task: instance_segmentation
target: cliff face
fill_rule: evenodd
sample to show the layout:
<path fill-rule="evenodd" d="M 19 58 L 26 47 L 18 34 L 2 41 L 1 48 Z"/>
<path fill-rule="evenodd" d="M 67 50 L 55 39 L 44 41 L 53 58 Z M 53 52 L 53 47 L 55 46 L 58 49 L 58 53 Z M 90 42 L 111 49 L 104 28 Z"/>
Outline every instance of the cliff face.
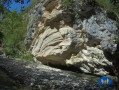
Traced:
<path fill-rule="evenodd" d="M 108 15 L 106 11 L 100 7 L 93 4 L 92 0 L 85 2 L 84 0 L 78 1 L 80 0 L 75 0 L 71 7 L 73 7 L 70 11 L 70 9 L 67 10 L 60 0 L 39 0 L 39 2 L 34 8 L 29 16 L 28 32 L 25 39 L 25 43 L 29 50 L 36 59 L 41 61 L 42 63 L 47 64 L 49 63 L 57 65 L 72 65 L 78 68 L 82 71 L 87 73 L 91 73 L 101 75 L 105 75 L 109 74 L 109 70 L 111 66 L 112 68 L 112 63 L 106 59 L 103 53 L 103 51 L 108 51 L 112 56 L 117 50 L 117 45 L 115 37 L 115 34 L 118 34 L 118 23 L 114 20 L 108 17 Z"/>

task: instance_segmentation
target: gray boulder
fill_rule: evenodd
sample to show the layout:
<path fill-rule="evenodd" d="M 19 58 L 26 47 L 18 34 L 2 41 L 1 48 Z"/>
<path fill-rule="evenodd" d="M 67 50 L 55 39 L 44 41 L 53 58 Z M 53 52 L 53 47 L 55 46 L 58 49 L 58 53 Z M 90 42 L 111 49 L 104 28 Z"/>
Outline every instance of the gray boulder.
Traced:
<path fill-rule="evenodd" d="M 116 49 L 116 47 L 117 45 L 115 41 L 117 41 L 113 38 L 116 36 L 114 35 L 119 33 L 118 30 L 117 22 L 108 18 L 106 14 L 107 13 L 102 12 L 104 13 L 100 12 L 102 13 L 96 13 L 98 14 L 94 15 L 90 18 L 83 21 L 83 27 L 86 32 L 91 36 L 92 36 L 99 41 L 103 50 L 108 49 L 112 54 Z"/>

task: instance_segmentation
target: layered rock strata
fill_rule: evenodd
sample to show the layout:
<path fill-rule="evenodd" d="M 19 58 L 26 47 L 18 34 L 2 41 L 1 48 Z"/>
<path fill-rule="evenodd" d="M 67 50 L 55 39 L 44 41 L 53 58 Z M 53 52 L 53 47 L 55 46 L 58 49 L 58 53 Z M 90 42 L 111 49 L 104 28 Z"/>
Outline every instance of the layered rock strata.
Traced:
<path fill-rule="evenodd" d="M 74 4 L 75 4 L 72 11 L 64 9 L 64 8 L 60 0 L 45 0 L 43 1 L 41 0 L 35 7 L 29 17 L 30 17 L 28 27 L 28 32 L 26 37 L 25 40 L 26 45 L 29 47 L 29 50 L 38 61 L 39 59 L 42 63 L 47 64 L 49 63 L 57 65 L 64 65 L 68 66 L 69 65 L 73 65 L 78 68 L 87 73 L 91 73 L 99 75 L 107 75 L 111 71 L 110 67 L 112 67 L 112 63 L 105 58 L 103 52 L 104 50 L 108 50 L 112 55 L 117 49 L 117 44 L 116 40 L 115 35 L 118 35 L 118 23 L 110 18 L 108 16 L 105 10 L 97 6 L 96 6 L 92 4 L 95 4 L 90 1 L 86 2 L 84 1 L 83 3 L 83 0 L 79 1 L 76 0 Z M 107 70 L 108 67 L 109 69 Z"/>

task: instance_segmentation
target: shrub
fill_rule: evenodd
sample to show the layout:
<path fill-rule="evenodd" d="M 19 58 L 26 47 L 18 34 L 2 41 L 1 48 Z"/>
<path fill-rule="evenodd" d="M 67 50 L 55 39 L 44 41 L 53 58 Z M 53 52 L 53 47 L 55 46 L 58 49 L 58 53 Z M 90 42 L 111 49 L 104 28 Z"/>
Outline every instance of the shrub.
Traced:
<path fill-rule="evenodd" d="M 27 55 L 30 57 L 27 52 L 27 50 L 24 44 L 25 32 L 26 34 L 27 28 L 27 21 L 25 20 L 23 20 L 23 16 L 20 12 L 18 15 L 15 11 L 11 12 L 10 12 L 6 10 L 4 10 L 5 15 L 4 18 L 0 24 L 0 32 L 2 32 L 4 37 L 3 38 L 3 49 L 7 56 L 8 55 L 17 58 L 15 57 L 20 57 L 18 58 L 23 57 L 21 58 L 25 57 L 27 60 L 26 56 L 27 58 Z M 30 59 L 29 57 L 28 59 Z"/>
<path fill-rule="evenodd" d="M 73 0 L 61 0 L 63 5 L 66 10 L 72 9 L 73 4 Z"/>
<path fill-rule="evenodd" d="M 3 45 L 3 49 L 6 54 L 7 55 L 11 56 L 11 57 L 24 59 L 28 60 L 32 60 L 32 56 L 33 57 L 27 50 L 24 44 L 24 40 L 26 32 L 27 32 L 28 16 L 31 9 L 32 8 L 36 5 L 39 0 L 33 0 L 32 2 L 32 6 L 31 4 L 27 9 L 23 9 L 23 12 L 21 13 L 16 14 L 16 12 L 15 11 L 11 12 L 10 12 L 1 6 L 1 3 L 0 6 L 0 12 L 3 11 L 4 11 L 4 19 L 3 19 L 1 23 L 0 21 L 0 31 L 3 35 L 2 39 L 0 34 L 0 39 L 1 39 L 3 40 L 2 41 Z M 1 1 L 3 0 L 0 0 Z"/>
<path fill-rule="evenodd" d="M 112 1 L 110 0 L 96 0 L 97 3 L 102 6 L 109 12 L 113 12 L 117 17 L 119 20 L 119 1 L 118 3 L 114 3 L 117 1 L 113 0 Z"/>

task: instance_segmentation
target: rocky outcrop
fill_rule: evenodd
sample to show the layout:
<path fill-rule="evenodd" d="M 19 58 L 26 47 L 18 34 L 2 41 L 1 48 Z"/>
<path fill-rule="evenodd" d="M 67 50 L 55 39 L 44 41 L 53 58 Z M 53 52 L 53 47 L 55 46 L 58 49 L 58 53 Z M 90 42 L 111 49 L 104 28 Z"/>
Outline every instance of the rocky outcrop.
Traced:
<path fill-rule="evenodd" d="M 78 68 L 83 72 L 88 73 L 100 75 L 108 75 L 111 70 L 108 69 L 110 69 L 111 69 L 111 65 L 113 64 L 106 59 L 105 58 L 103 54 L 103 51 L 95 47 L 89 47 L 88 45 L 86 49 L 82 49 L 77 55 L 73 56 L 68 60 L 66 60 L 67 65 L 73 65 Z M 109 68 L 107 69 L 106 68 L 108 67 Z M 105 68 L 106 70 L 108 71 L 105 71 Z"/>
<path fill-rule="evenodd" d="M 59 31 L 55 28 L 53 29 L 49 28 L 48 30 L 46 27 L 46 29 L 43 33 L 38 36 L 40 38 L 36 38 L 35 44 L 34 42 L 33 45 L 32 54 L 38 59 L 43 60 L 44 63 L 44 61 L 46 62 L 45 60 L 49 60 L 50 61 L 46 61 L 49 62 L 53 61 L 53 63 L 64 63 L 64 59 L 65 60 L 70 57 L 72 53 L 77 53 L 78 50 L 75 49 L 77 49 L 76 45 L 77 43 L 76 39 L 77 40 L 75 36 L 76 34 L 76 33 L 73 28 L 66 26 L 67 27 L 60 28 Z"/>
<path fill-rule="evenodd" d="M 91 38 L 90 35 L 91 36 L 94 37 L 96 40 L 97 38 L 98 43 L 99 41 L 103 50 L 108 49 L 110 52 L 114 53 L 112 52 L 116 51 L 117 45 L 116 41 L 114 37 L 116 36 L 114 35 L 119 33 L 118 30 L 117 22 L 107 17 L 106 13 L 100 11 L 99 13 L 98 11 L 96 15 L 92 15 L 92 17 L 88 19 L 85 19 L 83 22 L 84 31 L 85 29 L 86 31 L 90 36 L 87 36 L 89 37 L 87 38 Z M 95 41 L 94 39 L 93 41 Z M 95 45 L 95 42 L 94 43 Z"/>
<path fill-rule="evenodd" d="M 55 0 L 50 2 L 49 1 L 44 4 L 44 8 L 42 16 L 41 15 L 40 20 L 37 25 L 37 30 L 34 31 L 31 36 L 33 40 L 31 43 L 31 47 L 30 48 L 31 52 L 37 59 L 42 60 L 43 63 L 49 63 L 61 64 L 65 64 L 65 60 L 70 58 L 72 54 L 72 53 L 76 53 L 75 54 L 79 52 L 79 45 L 78 45 L 80 42 L 78 38 L 77 34 L 73 28 L 71 27 L 72 25 L 72 21 L 70 17 L 72 16 L 68 15 L 66 16 L 61 9 L 61 5 L 59 1 Z"/>
<path fill-rule="evenodd" d="M 75 0 L 75 5 L 72 10 L 65 10 L 60 0 L 45 0 L 43 1 L 41 0 L 35 7 L 29 17 L 30 17 L 29 23 L 28 26 L 28 31 L 27 35 L 25 39 L 25 43 L 29 48 L 29 50 L 38 61 L 39 59 L 42 63 L 47 64 L 49 63 L 57 65 L 57 64 L 62 65 L 72 65 L 78 68 L 82 71 L 86 73 L 91 73 L 99 75 L 107 75 L 111 71 L 110 67 L 112 67 L 112 63 L 105 58 L 103 52 L 104 50 L 108 50 L 112 55 L 117 49 L 117 43 L 115 37 L 115 33 L 117 36 L 118 32 L 118 25 L 116 21 L 109 18 L 105 10 L 97 6 L 95 6 L 93 0 L 86 1 L 84 0 L 78 1 L 80 0 Z"/>
<path fill-rule="evenodd" d="M 91 76 L 90 75 L 78 74 L 71 72 L 65 71 L 65 72 L 59 69 L 57 69 L 42 65 L 42 64 L 30 62 L 26 62 L 19 60 L 12 60 L 5 58 L 1 58 L 0 56 L 0 69 L 4 70 L 14 81 L 17 81 L 16 85 L 17 83 L 21 84 L 22 88 L 18 87 L 19 88 L 10 89 L 12 88 L 6 88 L 3 90 L 19 90 L 17 89 L 26 90 L 74 90 L 103 90 L 109 88 L 111 88 L 111 90 L 116 90 L 116 86 L 113 86 L 114 84 L 110 86 L 103 86 L 103 87 L 97 84 L 97 81 L 99 77 Z M 1 89 L 3 89 L 2 87 Z"/>

